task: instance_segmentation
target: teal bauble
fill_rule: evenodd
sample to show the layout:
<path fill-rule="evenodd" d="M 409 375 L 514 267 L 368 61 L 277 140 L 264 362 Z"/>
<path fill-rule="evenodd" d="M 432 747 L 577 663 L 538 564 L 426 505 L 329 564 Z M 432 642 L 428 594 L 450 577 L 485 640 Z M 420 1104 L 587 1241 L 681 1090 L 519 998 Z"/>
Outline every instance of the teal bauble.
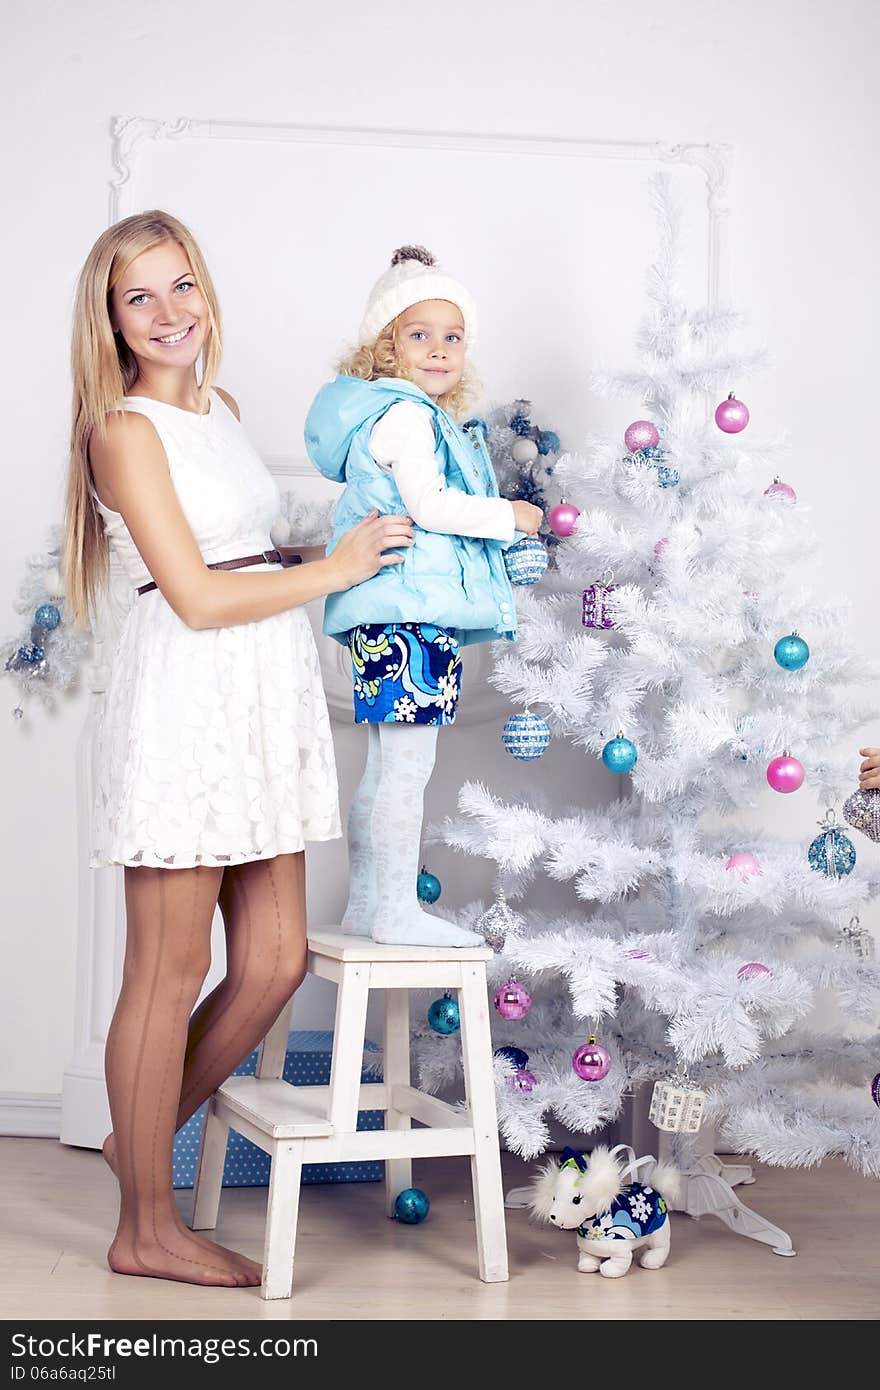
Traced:
<path fill-rule="evenodd" d="M 442 887 L 439 879 L 423 865 L 417 879 L 417 895 L 420 901 L 430 904 L 435 903 L 441 895 Z"/>
<path fill-rule="evenodd" d="M 400 1192 L 395 1199 L 394 1210 L 395 1218 L 405 1224 L 420 1224 L 426 1217 L 430 1209 L 430 1203 L 428 1197 L 422 1190 L 414 1188 L 407 1188 Z"/>
<path fill-rule="evenodd" d="M 835 813 L 830 810 L 821 824 L 822 832 L 811 843 L 808 853 L 808 861 L 812 869 L 821 872 L 828 878 L 839 879 L 848 876 L 856 865 L 856 850 L 851 840 L 837 825 Z"/>
<path fill-rule="evenodd" d="M 41 627 L 47 631 L 54 631 L 59 625 L 61 621 L 61 613 L 56 605 L 47 603 L 39 606 L 34 615 L 34 625 Z"/>
<path fill-rule="evenodd" d="M 795 632 L 779 639 L 774 647 L 774 657 L 778 665 L 783 669 L 789 671 L 798 671 L 806 665 L 810 657 L 810 650 L 808 644 Z"/>
<path fill-rule="evenodd" d="M 448 1035 L 460 1030 L 460 1019 L 459 1004 L 447 993 L 441 998 L 437 999 L 430 1005 L 427 1016 L 429 1024 L 434 1031 L 443 1035 Z"/>
<path fill-rule="evenodd" d="M 635 744 L 631 740 L 619 735 L 607 743 L 602 750 L 602 761 L 607 769 L 618 774 L 625 774 L 630 772 L 637 762 L 638 754 Z"/>

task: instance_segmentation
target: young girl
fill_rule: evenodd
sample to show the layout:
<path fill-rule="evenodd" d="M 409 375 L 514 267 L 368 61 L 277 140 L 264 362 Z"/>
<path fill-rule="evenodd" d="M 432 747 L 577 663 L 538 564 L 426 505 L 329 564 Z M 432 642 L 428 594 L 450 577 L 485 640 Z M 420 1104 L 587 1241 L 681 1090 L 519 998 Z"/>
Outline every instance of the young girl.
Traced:
<path fill-rule="evenodd" d="M 73 428 L 66 517 L 66 599 L 77 620 L 87 622 L 112 549 L 137 592 L 118 641 L 95 747 L 96 797 L 91 865 L 124 864 L 127 935 L 122 987 L 106 1042 L 106 1074 L 113 1128 L 103 1150 L 121 1185 L 120 1217 L 107 1260 L 115 1272 L 226 1286 L 259 1284 L 259 1265 L 185 1229 L 171 1191 L 173 1134 L 262 1038 L 303 978 L 306 960 L 304 842 L 339 835 L 336 782 L 328 717 L 305 602 L 346 588 L 400 562 L 412 535 L 405 518 L 369 516 L 341 539 L 331 559 L 284 569 L 268 535 L 279 506 L 276 486 L 241 428 L 234 399 L 213 386 L 221 351 L 219 308 L 203 257 L 187 228 L 163 212 L 128 217 L 103 233 L 89 254 L 79 281 L 73 329 Z M 218 901 L 226 929 L 227 975 L 191 1016 L 210 963 L 210 926 Z"/>
<path fill-rule="evenodd" d="M 420 247 L 402 247 L 373 288 L 361 326 L 359 349 L 340 365 L 340 375 L 320 390 L 306 421 L 306 443 L 311 458 L 325 476 L 347 484 L 339 502 L 330 554 L 345 531 L 375 508 L 383 515 L 408 513 L 415 523 L 415 543 L 398 568 L 388 569 L 344 595 L 331 595 L 325 606 L 325 632 L 349 646 L 353 664 L 356 722 L 368 723 L 368 760 L 348 818 L 351 884 L 342 929 L 386 942 L 440 945 L 482 944 L 482 938 L 421 910 L 416 896 L 424 791 L 434 765 L 438 726 L 454 723 L 460 688 L 460 646 L 473 642 L 516 637 L 515 608 L 502 554 L 517 533 L 535 534 L 542 520 L 542 510 L 526 502 L 501 500 L 480 428 L 459 429 L 455 422 L 467 398 L 466 365 L 475 338 L 476 316 L 472 296 Z"/>

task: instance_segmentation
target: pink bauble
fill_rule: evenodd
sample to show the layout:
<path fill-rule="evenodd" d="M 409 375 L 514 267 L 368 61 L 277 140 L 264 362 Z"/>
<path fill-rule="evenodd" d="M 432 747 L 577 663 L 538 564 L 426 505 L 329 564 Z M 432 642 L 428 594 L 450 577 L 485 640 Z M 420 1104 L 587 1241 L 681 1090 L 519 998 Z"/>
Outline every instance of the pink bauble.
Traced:
<path fill-rule="evenodd" d="M 654 555 L 658 558 L 660 558 L 668 547 L 669 541 L 669 537 L 662 537 L 654 544 Z"/>
<path fill-rule="evenodd" d="M 742 965 L 737 971 L 737 977 L 744 980 L 749 979 L 756 978 L 762 975 L 773 973 L 768 966 L 758 962 L 749 962 Z"/>
<path fill-rule="evenodd" d="M 514 1074 L 506 1077 L 506 1083 L 510 1088 L 529 1093 L 537 1083 L 537 1078 L 528 1070 L 523 1068 L 517 1070 Z"/>
<path fill-rule="evenodd" d="M 572 504 L 563 502 L 551 508 L 548 518 L 551 529 L 560 538 L 570 537 L 574 532 L 577 520 L 580 513 L 578 508 Z"/>
<path fill-rule="evenodd" d="M 731 855 L 727 860 L 725 866 L 727 870 L 736 869 L 745 874 L 761 874 L 761 868 L 758 860 L 752 854 L 745 852 L 738 852 Z"/>
<path fill-rule="evenodd" d="M 805 774 L 803 766 L 797 759 L 786 754 L 772 760 L 767 769 L 766 775 L 769 785 L 776 791 L 782 793 L 790 793 L 799 789 L 803 783 Z"/>
<path fill-rule="evenodd" d="M 785 502 L 794 503 L 797 501 L 797 496 L 795 491 L 791 486 L 776 477 L 773 482 L 765 491 L 764 496 L 771 497 Z"/>
<path fill-rule="evenodd" d="M 749 423 L 749 412 L 745 404 L 735 398 L 734 393 L 730 393 L 729 397 L 718 405 L 715 412 L 715 422 L 722 431 L 729 433 L 737 433 L 744 429 Z"/>
<path fill-rule="evenodd" d="M 591 1082 L 600 1080 L 605 1077 L 610 1068 L 611 1062 L 610 1054 L 604 1047 L 596 1042 L 595 1038 L 591 1037 L 587 1042 L 577 1049 L 573 1055 L 572 1062 L 573 1069 L 581 1079 Z"/>
<path fill-rule="evenodd" d="M 517 1020 L 525 1017 L 531 1007 L 531 996 L 523 986 L 513 979 L 510 979 L 496 990 L 494 997 L 494 1005 L 499 1014 L 507 1020 Z"/>
<path fill-rule="evenodd" d="M 659 433 L 656 427 L 651 421 L 639 420 L 632 423 L 627 427 L 624 437 L 627 449 L 631 452 L 637 452 L 650 448 L 656 448 L 659 443 Z"/>

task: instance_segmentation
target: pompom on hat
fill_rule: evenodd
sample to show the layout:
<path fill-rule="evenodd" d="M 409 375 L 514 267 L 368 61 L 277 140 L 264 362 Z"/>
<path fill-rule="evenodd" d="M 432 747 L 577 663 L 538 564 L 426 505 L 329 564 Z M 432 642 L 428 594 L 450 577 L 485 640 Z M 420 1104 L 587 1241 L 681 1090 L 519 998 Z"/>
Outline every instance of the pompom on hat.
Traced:
<path fill-rule="evenodd" d="M 395 251 L 390 266 L 378 280 L 369 295 L 359 334 L 361 346 L 373 343 L 385 327 L 411 306 L 429 300 L 444 300 L 452 303 L 460 310 L 464 322 L 466 345 L 471 348 L 475 340 L 477 323 L 475 303 L 466 288 L 437 264 L 432 254 L 422 246 L 402 246 Z"/>

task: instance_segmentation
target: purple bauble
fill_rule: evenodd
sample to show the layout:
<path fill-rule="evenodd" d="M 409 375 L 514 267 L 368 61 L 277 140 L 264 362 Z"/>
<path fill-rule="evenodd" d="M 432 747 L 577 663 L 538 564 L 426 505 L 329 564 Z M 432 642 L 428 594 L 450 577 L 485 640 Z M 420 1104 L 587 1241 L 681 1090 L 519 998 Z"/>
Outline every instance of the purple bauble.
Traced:
<path fill-rule="evenodd" d="M 769 785 L 776 791 L 782 793 L 790 793 L 799 789 L 803 783 L 805 774 L 803 766 L 799 761 L 787 754 L 774 759 L 768 766 L 766 775 Z"/>
<path fill-rule="evenodd" d="M 871 1093 L 872 1099 L 877 1106 L 880 1107 L 880 1072 L 874 1076 L 871 1085 Z"/>
<path fill-rule="evenodd" d="M 641 949 L 632 949 L 625 952 L 625 956 L 630 959 L 637 960 L 648 960 L 652 959 L 651 954 L 645 950 Z"/>
<path fill-rule="evenodd" d="M 524 1068 L 518 1070 L 512 1075 L 505 1077 L 506 1083 L 510 1088 L 529 1093 L 537 1083 L 537 1078 L 528 1070 Z"/>
<path fill-rule="evenodd" d="M 756 978 L 762 975 L 773 973 L 768 966 L 758 962 L 747 962 L 737 969 L 737 977 L 744 980 L 749 979 Z"/>
<path fill-rule="evenodd" d="M 739 870 L 744 874 L 761 874 L 760 862 L 751 854 L 746 852 L 738 852 L 731 855 L 727 860 L 725 866 L 727 870 L 735 869 Z"/>
<path fill-rule="evenodd" d="M 531 997 L 527 990 L 514 979 L 510 979 L 496 990 L 494 997 L 494 1005 L 499 1014 L 507 1020 L 517 1020 L 525 1017 L 531 1007 Z"/>
<path fill-rule="evenodd" d="M 598 1081 L 605 1077 L 610 1069 L 611 1061 L 609 1052 L 591 1036 L 586 1043 L 577 1049 L 573 1055 L 572 1062 L 573 1069 L 581 1079 L 591 1082 Z"/>
<path fill-rule="evenodd" d="M 669 537 L 663 537 L 656 542 L 653 549 L 654 551 L 654 555 L 658 558 L 662 557 L 668 546 L 669 542 Z"/>
<path fill-rule="evenodd" d="M 624 437 L 627 449 L 632 453 L 641 451 L 650 448 L 656 448 L 659 443 L 659 433 L 656 427 L 651 421 L 639 420 L 632 423 L 627 427 Z"/>
<path fill-rule="evenodd" d="M 794 503 L 798 500 L 795 490 L 789 485 L 776 477 L 773 482 L 765 491 L 764 496 L 771 497 L 785 502 Z"/>
<path fill-rule="evenodd" d="M 721 430 L 727 433 L 737 433 L 743 430 L 749 423 L 749 412 L 747 407 L 731 392 L 726 400 L 719 404 L 715 412 L 715 422 Z"/>
<path fill-rule="evenodd" d="M 580 514 L 579 509 L 571 503 L 562 502 L 551 509 L 548 515 L 549 524 L 554 533 L 561 538 L 570 537 L 574 532 L 577 520 Z"/>

